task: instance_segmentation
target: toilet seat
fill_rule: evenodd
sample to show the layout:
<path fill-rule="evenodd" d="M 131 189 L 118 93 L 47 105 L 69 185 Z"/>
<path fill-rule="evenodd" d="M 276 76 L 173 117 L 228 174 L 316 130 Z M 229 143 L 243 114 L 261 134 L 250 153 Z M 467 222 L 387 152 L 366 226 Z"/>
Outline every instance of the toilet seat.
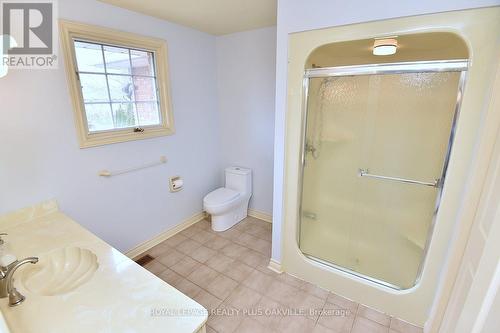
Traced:
<path fill-rule="evenodd" d="M 240 193 L 236 191 L 226 188 L 219 188 L 206 195 L 204 199 L 204 203 L 206 206 L 215 207 L 226 205 L 238 199 Z"/>

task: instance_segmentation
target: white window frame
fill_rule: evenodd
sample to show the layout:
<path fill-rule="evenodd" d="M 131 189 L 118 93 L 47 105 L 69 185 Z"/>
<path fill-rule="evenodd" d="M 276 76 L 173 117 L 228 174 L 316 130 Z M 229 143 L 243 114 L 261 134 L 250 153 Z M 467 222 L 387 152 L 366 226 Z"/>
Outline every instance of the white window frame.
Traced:
<path fill-rule="evenodd" d="M 70 95 L 72 100 L 76 126 L 81 149 L 82 148 L 156 137 L 175 134 L 171 103 L 168 70 L 167 49 L 166 41 L 162 40 L 96 26 L 63 20 L 59 21 L 61 40 L 65 61 L 66 71 Z M 159 105 L 160 125 L 141 127 L 139 132 L 136 128 L 111 129 L 106 131 L 90 132 L 88 128 L 83 97 L 79 77 L 74 44 L 74 40 L 80 40 L 126 48 L 143 50 L 154 53 L 154 64 Z"/>

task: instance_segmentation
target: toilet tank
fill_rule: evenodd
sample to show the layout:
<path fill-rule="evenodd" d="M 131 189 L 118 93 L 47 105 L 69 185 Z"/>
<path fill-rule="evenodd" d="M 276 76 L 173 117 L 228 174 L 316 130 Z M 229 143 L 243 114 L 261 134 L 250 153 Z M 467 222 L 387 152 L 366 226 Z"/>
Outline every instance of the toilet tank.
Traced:
<path fill-rule="evenodd" d="M 225 187 L 245 194 L 251 195 L 252 191 L 252 171 L 249 169 L 238 167 L 229 167 L 225 169 Z"/>

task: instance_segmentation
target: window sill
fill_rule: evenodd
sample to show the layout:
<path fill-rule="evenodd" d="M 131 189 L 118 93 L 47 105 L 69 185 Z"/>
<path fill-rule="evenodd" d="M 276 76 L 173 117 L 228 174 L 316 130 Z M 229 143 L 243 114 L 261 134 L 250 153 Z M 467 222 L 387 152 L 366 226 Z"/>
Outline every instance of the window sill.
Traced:
<path fill-rule="evenodd" d="M 157 127 L 159 128 L 151 128 L 147 129 L 143 132 L 133 132 L 132 129 L 130 131 L 108 132 L 90 134 L 86 133 L 80 136 L 80 148 L 86 148 L 110 144 L 139 140 L 152 138 L 171 135 L 175 133 L 175 129 L 171 128 Z"/>

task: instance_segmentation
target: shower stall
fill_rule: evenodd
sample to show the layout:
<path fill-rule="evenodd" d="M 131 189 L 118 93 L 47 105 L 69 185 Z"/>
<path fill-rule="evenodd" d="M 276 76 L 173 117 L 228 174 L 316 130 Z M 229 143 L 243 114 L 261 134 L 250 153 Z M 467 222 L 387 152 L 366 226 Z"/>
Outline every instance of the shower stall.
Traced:
<path fill-rule="evenodd" d="M 303 80 L 304 112 L 300 191 L 301 195 L 299 216 L 298 241 L 300 251 L 310 259 L 379 284 L 399 290 L 412 288 L 418 281 L 421 274 L 446 178 L 446 173 L 468 64 L 467 60 L 454 59 L 445 61 L 415 61 L 306 69 Z"/>
<path fill-rule="evenodd" d="M 484 130 L 498 61 L 498 35 L 500 8 L 481 9 L 384 20 L 292 33 L 288 37 L 288 62 L 284 121 L 282 145 L 277 141 L 276 150 L 283 146 L 283 186 L 276 198 L 276 220 L 283 223 L 273 225 L 273 254 L 271 265 L 344 297 L 420 326 L 439 312 L 448 301 L 444 293 L 456 283 L 462 286 L 468 281 L 454 281 L 456 262 L 462 253 L 479 204 L 484 163 L 478 161 L 479 140 L 486 135 Z M 383 55 L 374 51 L 383 39 L 397 48 Z"/>

